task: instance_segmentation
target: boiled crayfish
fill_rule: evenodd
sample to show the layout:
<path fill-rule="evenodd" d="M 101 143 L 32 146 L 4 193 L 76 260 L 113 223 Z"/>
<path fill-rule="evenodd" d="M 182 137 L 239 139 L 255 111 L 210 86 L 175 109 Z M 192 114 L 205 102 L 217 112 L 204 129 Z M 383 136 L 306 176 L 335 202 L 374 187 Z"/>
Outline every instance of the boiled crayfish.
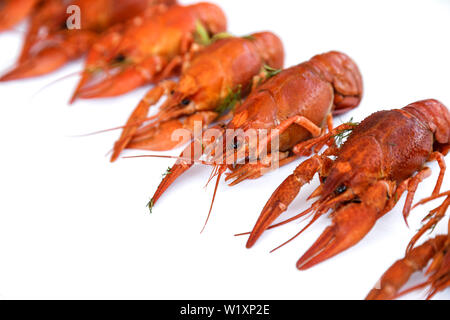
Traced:
<path fill-rule="evenodd" d="M 171 170 L 171 174 L 165 177 L 152 199 L 151 204 L 155 204 L 166 189 L 181 175 L 186 171 L 204 154 L 210 153 L 209 160 L 203 162 L 214 166 L 217 179 L 215 195 L 220 177 L 228 168 L 233 172 L 227 177 L 227 181 L 234 179 L 231 185 L 235 185 L 247 179 L 256 179 L 274 168 L 284 165 L 296 159 L 300 153 L 296 153 L 294 148 L 298 143 L 324 134 L 324 126 L 332 127 L 331 114 L 339 114 L 357 107 L 361 100 L 363 92 L 362 77 L 356 64 L 345 54 L 338 52 L 330 52 L 314 57 L 309 61 L 279 72 L 275 72 L 262 84 L 256 87 L 246 100 L 235 109 L 233 119 L 225 126 L 213 130 L 222 130 L 222 135 L 211 141 L 201 143 L 203 152 L 191 152 L 192 144 L 185 152 L 194 156 L 188 157 L 182 156 Z M 267 132 L 256 139 L 246 139 L 245 135 L 235 135 L 239 132 Z M 272 142 L 277 138 L 279 142 L 274 150 Z M 193 144 L 200 143 L 194 140 Z"/>
<path fill-rule="evenodd" d="M 72 98 L 72 102 L 79 97 L 85 99 L 117 96 L 128 92 L 145 84 L 157 83 L 166 78 L 179 74 L 183 62 L 188 61 L 196 49 L 195 42 L 196 33 L 199 27 L 211 36 L 225 31 L 227 24 L 225 14 L 218 6 L 208 3 L 200 3 L 188 6 L 173 5 L 165 12 L 149 19 L 135 19 L 122 28 L 110 31 L 95 44 L 88 54 L 85 69 L 79 84 Z"/>
<path fill-rule="evenodd" d="M 165 10 L 166 5 L 174 4 L 175 0 L 126 0 L 118 2 L 114 0 L 78 0 L 74 1 L 54 0 L 47 0 L 42 3 L 31 16 L 30 26 L 25 39 L 21 54 L 15 67 L 0 78 L 0 81 L 6 81 L 15 80 L 43 75 L 56 70 L 73 60 L 78 58 L 87 52 L 92 45 L 98 41 L 102 32 L 115 25 L 126 21 L 138 15 L 150 19 L 158 13 Z M 68 13 L 69 6 L 79 8 L 79 27 L 69 28 L 68 21 L 70 17 Z"/>
<path fill-rule="evenodd" d="M 171 138 L 176 130 L 183 129 L 193 132 L 195 123 L 199 121 L 201 128 L 205 128 L 232 109 L 251 89 L 260 80 L 256 80 L 264 70 L 282 68 L 284 60 L 284 50 L 281 40 L 271 32 L 263 32 L 244 37 L 234 37 L 230 36 L 216 41 L 193 57 L 191 61 L 187 62 L 178 82 L 172 81 L 164 82 L 148 92 L 130 117 L 122 135 L 115 145 L 111 161 L 115 161 L 123 149 L 128 148 L 155 151 L 162 151 L 171 150 L 192 140 L 191 135 L 186 135 L 187 140 L 179 141 Z M 140 128 L 141 124 L 145 122 L 150 107 L 159 101 L 164 93 L 169 96 L 151 123 Z"/>
<path fill-rule="evenodd" d="M 314 156 L 299 165 L 293 174 L 287 178 L 275 192 L 266 205 L 247 243 L 248 248 L 252 247 L 265 230 L 285 211 L 304 185 L 312 180 L 313 176 L 318 172 L 322 183 L 310 198 L 320 197 L 309 210 L 293 218 L 298 218 L 310 213 L 315 213 L 311 222 L 300 234 L 321 216 L 332 210 L 333 225 L 327 228 L 317 241 L 298 261 L 297 268 L 305 270 L 334 256 L 358 243 L 374 226 L 376 221 L 392 209 L 405 191 L 409 192 L 403 212 L 406 220 L 409 215 L 414 195 L 420 182 L 431 174 L 431 170 L 423 165 L 428 161 L 438 160 L 441 170 L 433 195 L 438 195 L 443 181 L 445 170 L 444 154 L 448 152 L 450 141 L 450 114 L 447 108 L 436 100 L 426 100 L 414 103 L 400 110 L 383 111 L 375 113 L 359 124 L 348 123 L 338 127 L 326 135 L 306 142 L 299 146 L 299 150 L 328 141 L 331 145 L 323 154 Z M 349 131 L 351 132 L 347 141 L 340 148 L 334 143 L 335 137 Z M 337 157 L 333 161 L 330 157 Z"/>

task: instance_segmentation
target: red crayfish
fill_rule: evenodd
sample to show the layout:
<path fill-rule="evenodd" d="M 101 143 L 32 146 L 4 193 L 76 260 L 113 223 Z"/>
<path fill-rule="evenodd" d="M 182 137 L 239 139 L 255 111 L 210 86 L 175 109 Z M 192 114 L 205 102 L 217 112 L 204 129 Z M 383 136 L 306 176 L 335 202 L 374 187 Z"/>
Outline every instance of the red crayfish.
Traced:
<path fill-rule="evenodd" d="M 196 49 L 195 42 L 196 32 L 200 29 L 209 35 L 225 32 L 227 24 L 225 14 L 218 6 L 208 3 L 200 3 L 188 6 L 174 5 L 164 12 L 149 19 L 136 18 L 125 26 L 111 30 L 106 34 L 93 46 L 88 55 L 85 68 L 80 81 L 71 101 L 80 98 L 86 99 L 117 96 L 128 92 L 145 84 L 157 83 L 164 79 L 179 74 L 183 62 L 191 60 L 192 54 Z"/>
<path fill-rule="evenodd" d="M 358 106 L 361 100 L 363 91 L 362 77 L 356 64 L 345 54 L 338 52 L 330 52 L 313 57 L 310 61 L 273 74 L 267 81 L 255 88 L 246 100 L 235 109 L 233 119 L 226 126 L 221 128 L 223 133 L 212 142 L 201 142 L 202 148 L 197 148 L 200 152 L 190 152 L 199 141 L 195 141 L 186 150 L 159 186 L 150 204 L 154 205 L 167 188 L 181 175 L 186 171 L 204 154 L 208 154 L 210 150 L 217 150 L 223 148 L 222 152 L 210 152 L 212 159 L 203 163 L 215 166 L 214 172 L 217 177 L 215 196 L 220 176 L 229 168 L 232 172 L 227 177 L 227 181 L 234 180 L 230 185 L 235 185 L 247 179 L 256 179 L 277 166 L 285 165 L 298 157 L 295 146 L 303 141 L 323 135 L 325 126 L 332 127 L 331 115 L 345 112 Z M 236 132 L 247 132 L 252 130 L 269 132 L 258 139 L 248 139 L 236 135 Z M 278 146 L 274 149 L 271 140 L 279 139 Z M 264 149 L 269 153 L 264 156 Z M 186 152 L 192 155 L 186 157 Z"/>
<path fill-rule="evenodd" d="M 305 270 L 334 256 L 358 243 L 374 226 L 377 221 L 394 207 L 404 192 L 408 193 L 403 213 L 406 220 L 409 215 L 415 193 L 420 182 L 431 174 L 431 170 L 424 166 L 427 161 L 438 160 L 441 170 L 433 195 L 438 195 L 443 181 L 445 170 L 444 154 L 448 153 L 450 142 L 450 114 L 447 108 L 436 100 L 427 100 L 414 103 L 400 110 L 382 111 L 369 116 L 359 125 L 348 123 L 338 127 L 326 135 L 306 142 L 299 146 L 299 150 L 322 144 L 326 142 L 331 145 L 323 154 L 314 156 L 299 165 L 293 174 L 286 179 L 275 192 L 264 208 L 247 244 L 248 248 L 252 247 L 261 235 L 289 206 L 304 184 L 309 183 L 317 172 L 322 183 L 309 199 L 320 197 L 310 209 L 294 218 L 302 217 L 310 213 L 315 214 L 311 222 L 297 236 L 304 231 L 321 216 L 332 210 L 333 223 L 298 261 L 297 266 L 300 270 Z M 351 131 L 347 141 L 340 147 L 334 144 L 335 136 Z"/>
<path fill-rule="evenodd" d="M 113 26 L 129 20 L 138 15 L 150 19 L 157 13 L 164 11 L 167 5 L 173 4 L 175 0 L 126 0 L 118 2 L 113 0 L 80 0 L 69 2 L 61 0 L 47 0 L 42 3 L 31 16 L 30 26 L 25 39 L 21 54 L 15 67 L 0 78 L 0 81 L 7 81 L 39 76 L 53 71 L 63 66 L 70 61 L 79 58 L 88 51 L 91 46 L 99 40 L 101 33 Z M 71 20 L 67 9 L 76 7 L 79 11 L 79 26 L 69 27 L 68 20 Z"/>
<path fill-rule="evenodd" d="M 128 148 L 155 151 L 163 151 L 170 150 L 191 140 L 191 134 L 187 135 L 188 141 L 179 141 L 171 138 L 175 131 L 183 128 L 193 133 L 195 121 L 201 122 L 201 128 L 207 127 L 229 111 L 239 102 L 241 97 L 249 92 L 263 70 L 282 68 L 284 60 L 284 51 L 281 39 L 269 32 L 263 32 L 244 37 L 229 37 L 218 40 L 197 54 L 187 63 L 178 82 L 172 81 L 164 82 L 148 92 L 130 117 L 122 135 L 115 145 L 111 161 L 115 161 L 123 149 Z M 141 124 L 145 122 L 150 107 L 158 102 L 164 93 L 169 96 L 151 123 L 139 128 Z"/>

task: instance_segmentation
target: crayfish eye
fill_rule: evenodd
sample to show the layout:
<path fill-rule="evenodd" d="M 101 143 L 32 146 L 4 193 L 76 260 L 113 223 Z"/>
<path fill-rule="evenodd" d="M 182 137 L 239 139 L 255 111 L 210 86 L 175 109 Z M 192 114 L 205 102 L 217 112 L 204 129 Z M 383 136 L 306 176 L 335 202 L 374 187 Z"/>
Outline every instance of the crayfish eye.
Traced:
<path fill-rule="evenodd" d="M 113 62 L 120 63 L 121 63 L 125 61 L 126 60 L 126 56 L 123 54 L 118 54 L 113 60 L 115 61 Z"/>
<path fill-rule="evenodd" d="M 342 185 L 338 187 L 335 192 L 336 192 L 337 195 L 339 195 L 347 191 L 347 187 L 344 185 Z"/>
<path fill-rule="evenodd" d="M 186 106 L 190 104 L 191 102 L 191 100 L 186 98 L 187 99 L 183 99 L 181 102 L 182 105 Z"/>

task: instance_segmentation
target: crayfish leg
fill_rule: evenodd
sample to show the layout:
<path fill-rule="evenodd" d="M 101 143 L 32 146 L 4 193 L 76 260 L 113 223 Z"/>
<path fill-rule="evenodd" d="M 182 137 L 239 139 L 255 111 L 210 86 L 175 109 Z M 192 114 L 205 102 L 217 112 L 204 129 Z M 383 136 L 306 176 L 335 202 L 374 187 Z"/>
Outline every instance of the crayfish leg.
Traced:
<path fill-rule="evenodd" d="M 419 202 L 415 207 L 429 202 L 436 199 L 447 196 L 447 197 L 441 205 L 435 209 L 431 211 L 429 215 L 423 221 L 427 221 L 413 238 L 409 244 L 407 249 L 407 253 L 411 251 L 414 247 L 418 240 L 429 230 L 433 229 L 444 217 L 447 210 L 450 205 L 450 191 L 438 195 L 430 197 Z M 450 228 L 450 220 L 449 222 L 449 230 Z"/>
<path fill-rule="evenodd" d="M 432 173 L 430 168 L 426 167 L 420 171 L 417 175 L 412 178 L 411 177 L 408 181 L 408 186 L 407 188 L 408 192 L 406 201 L 404 207 L 403 212 L 403 216 L 407 225 L 408 225 L 408 221 L 407 220 L 409 216 L 414 198 L 416 192 L 419 184 L 425 180 L 426 178 L 430 177 Z"/>
<path fill-rule="evenodd" d="M 273 139 L 280 136 L 284 132 L 291 126 L 295 124 L 299 125 L 308 131 L 315 138 L 321 136 L 323 131 L 322 129 L 310 120 L 303 116 L 297 115 L 286 120 L 282 122 L 282 123 L 272 130 L 271 134 L 267 138 L 261 145 L 264 149 Z M 262 154 L 262 150 L 258 149 L 258 155 Z"/>
<path fill-rule="evenodd" d="M 429 161 L 433 161 L 433 160 L 437 161 L 438 164 L 440 168 L 440 171 L 438 179 L 436 183 L 436 185 L 432 195 L 434 196 L 439 194 L 441 189 L 446 170 L 446 165 L 445 161 L 444 156 L 442 153 L 438 152 L 433 152 L 429 159 Z"/>

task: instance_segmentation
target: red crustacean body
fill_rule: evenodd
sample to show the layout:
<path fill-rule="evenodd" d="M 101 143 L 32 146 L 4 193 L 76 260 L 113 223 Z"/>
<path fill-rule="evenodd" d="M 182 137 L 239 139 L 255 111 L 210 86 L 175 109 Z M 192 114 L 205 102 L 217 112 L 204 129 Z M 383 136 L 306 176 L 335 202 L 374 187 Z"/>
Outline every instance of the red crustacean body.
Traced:
<path fill-rule="evenodd" d="M 192 53 L 196 49 L 194 37 L 199 25 L 203 27 L 206 32 L 212 35 L 226 31 L 227 26 L 225 14 L 218 6 L 204 2 L 188 6 L 173 5 L 164 12 L 149 19 L 136 18 L 125 26 L 111 31 L 106 34 L 93 46 L 88 55 L 82 78 L 72 98 L 72 102 L 77 98 L 85 99 L 111 97 L 121 95 L 145 84 L 156 83 L 166 78 L 179 74 L 181 65 L 192 57 Z"/>
<path fill-rule="evenodd" d="M 435 226 L 443 219 L 450 204 L 450 192 L 447 192 L 424 200 L 419 203 L 419 205 L 444 196 L 448 197 L 444 201 L 442 205 L 432 211 L 424 220 L 427 222 L 409 244 L 408 249 L 404 258 L 394 263 L 382 277 L 375 288 L 370 292 L 366 298 L 368 300 L 389 300 L 397 298 L 413 291 L 427 287 L 431 288 L 426 299 L 430 299 L 436 294 L 450 287 L 450 232 L 445 235 L 441 235 L 427 241 L 418 247 L 414 247 L 419 238 L 427 231 Z M 425 273 L 427 280 L 423 283 L 402 292 L 400 291 L 407 283 L 413 274 L 428 267 Z M 450 230 L 450 219 L 449 221 L 449 232 Z"/>
<path fill-rule="evenodd" d="M 251 89 L 253 84 L 265 66 L 278 69 L 283 67 L 284 59 L 284 50 L 281 40 L 275 35 L 269 32 L 261 32 L 244 38 L 236 37 L 230 37 L 218 40 L 195 55 L 191 60 L 187 62 L 179 81 L 167 81 L 149 91 L 130 117 L 122 135 L 115 146 L 111 161 L 115 161 L 124 148 L 156 151 L 162 151 L 171 150 L 190 141 L 191 137 L 187 136 L 188 141 L 179 141 L 172 139 L 172 134 L 179 129 L 185 129 L 192 132 L 196 121 L 202 123 L 202 127 L 207 127 L 223 114 L 227 112 L 230 106 L 225 105 L 232 95 L 246 95 Z M 161 99 L 163 94 L 168 95 L 168 99 L 160 108 L 158 113 L 151 122 L 140 128 L 145 121 L 150 107 Z"/>
<path fill-rule="evenodd" d="M 295 147 L 298 143 L 323 134 L 325 125 L 331 126 L 331 113 L 342 113 L 357 107 L 361 100 L 363 92 L 362 77 L 356 64 L 345 54 L 335 51 L 316 56 L 309 61 L 282 71 L 270 78 L 262 84 L 255 88 L 246 100 L 235 109 L 233 118 L 223 130 L 224 134 L 208 146 L 205 150 L 217 150 L 223 147 L 224 151 L 219 153 L 211 154 L 212 159 L 208 163 L 214 165 L 218 180 L 228 167 L 232 172 L 227 176 L 227 181 L 234 180 L 230 185 L 235 185 L 247 179 L 254 179 L 258 178 L 275 167 L 272 162 L 272 158 L 280 166 L 287 164 L 298 157 L 295 151 Z M 180 159 L 172 169 L 172 173 L 165 178 L 152 199 L 154 204 L 162 194 L 178 177 L 192 166 L 192 162 Z M 239 131 L 246 132 L 252 129 L 256 131 L 264 130 L 269 132 L 266 139 L 259 141 L 252 141 L 244 140 L 237 143 L 235 133 Z M 269 152 L 268 156 L 261 156 L 263 152 L 258 152 L 255 163 L 248 161 L 250 157 L 249 150 L 254 150 L 256 145 L 249 145 L 256 142 L 259 146 L 266 145 Z M 277 150 L 271 150 L 271 141 L 276 137 L 280 139 Z M 194 161 L 202 155 L 194 154 Z M 193 147 L 189 146 L 188 151 Z"/>
<path fill-rule="evenodd" d="M 18 23 L 27 17 L 35 7 L 39 4 L 43 2 L 42 0 L 0 0 L 0 32 L 7 30 L 11 28 Z"/>
<path fill-rule="evenodd" d="M 345 124 L 335 129 L 325 136 L 304 143 L 299 149 L 307 148 L 327 140 L 334 142 L 335 136 L 346 130 L 352 131 L 347 141 L 339 148 L 335 144 L 320 155 L 316 155 L 299 165 L 293 174 L 285 180 L 275 192 L 265 207 L 247 243 L 247 247 L 252 247 L 261 235 L 287 208 L 299 192 L 302 186 L 310 181 L 317 172 L 321 178 L 321 184 L 310 198 L 319 197 L 309 210 L 295 218 L 316 212 L 310 225 L 321 216 L 332 210 L 333 223 L 297 263 L 299 269 L 304 270 L 338 254 L 359 242 L 373 227 L 377 220 L 392 209 L 406 190 L 408 195 L 404 209 L 405 220 L 409 215 L 414 195 L 419 183 L 430 175 L 431 170 L 423 165 L 428 161 L 437 160 L 441 168 L 441 172 L 433 194 L 438 195 L 444 177 L 445 165 L 442 153 L 447 153 L 450 142 L 450 114 L 447 108 L 436 100 L 425 100 L 410 105 L 400 110 L 382 111 L 369 116 L 359 125 Z M 329 156 L 337 157 L 333 161 Z"/>
<path fill-rule="evenodd" d="M 15 67 L 0 78 L 0 81 L 9 81 L 38 76 L 52 72 L 63 66 L 70 61 L 78 58 L 85 54 L 94 43 L 99 40 L 100 34 L 116 24 L 122 23 L 138 15 L 151 19 L 156 13 L 164 11 L 165 7 L 174 4 L 175 0 L 126 0 L 118 2 L 114 0 L 78 0 L 74 1 L 56 0 L 48 0 L 42 2 L 31 16 L 30 26 L 25 39 L 21 54 Z M 79 26 L 69 27 L 67 22 L 71 19 L 68 10 L 69 6 L 79 8 Z"/>

